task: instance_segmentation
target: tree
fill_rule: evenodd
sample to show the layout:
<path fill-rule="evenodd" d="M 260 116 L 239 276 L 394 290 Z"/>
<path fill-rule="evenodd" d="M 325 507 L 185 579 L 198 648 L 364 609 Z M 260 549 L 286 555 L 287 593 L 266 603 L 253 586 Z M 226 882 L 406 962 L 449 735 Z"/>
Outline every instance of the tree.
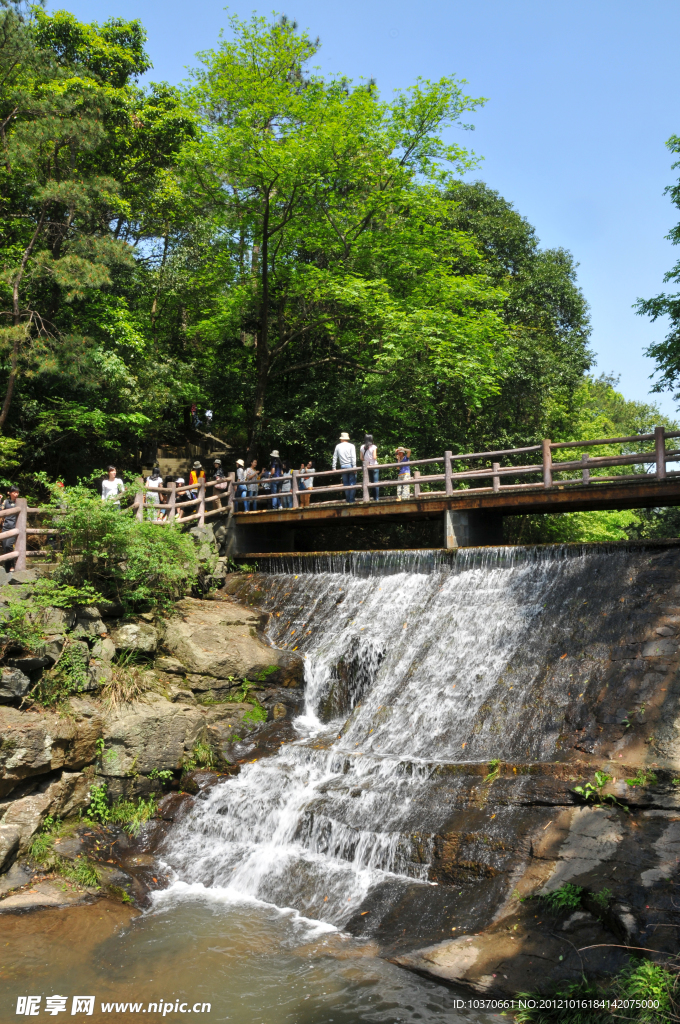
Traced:
<path fill-rule="evenodd" d="M 460 146 L 444 144 L 439 133 L 482 102 L 465 96 L 452 76 L 435 83 L 421 81 L 390 103 L 381 101 L 374 85 L 354 87 L 344 79 L 325 80 L 305 71 L 318 46 L 284 19 L 274 26 L 257 17 L 246 23 L 232 18 L 233 39 L 202 55 L 203 67 L 195 73 L 194 101 L 206 128 L 189 161 L 192 191 L 212 204 L 222 223 L 222 247 L 231 256 L 220 261 L 230 274 L 224 282 L 225 300 L 211 318 L 197 324 L 198 333 L 209 336 L 237 327 L 242 342 L 254 341 L 255 382 L 251 422 L 251 442 L 261 434 L 270 384 L 274 379 L 332 364 L 355 370 L 362 379 L 368 375 L 423 384 L 412 397 L 427 403 L 436 400 L 427 374 L 411 373 L 416 363 L 425 362 L 442 387 L 455 378 L 474 405 L 495 388 L 506 354 L 505 330 L 497 311 L 504 295 L 473 275 L 463 281 L 454 266 L 467 242 L 444 231 L 447 208 L 442 193 L 451 176 L 444 165 L 471 166 L 472 158 Z"/>
<path fill-rule="evenodd" d="M 664 340 L 653 344 L 646 349 L 645 354 L 651 356 L 656 362 L 659 378 L 653 386 L 652 391 L 676 390 L 680 376 L 680 293 L 669 294 L 662 293 L 650 299 L 638 299 L 635 305 L 638 314 L 649 316 L 653 322 L 664 316 L 669 317 L 671 329 Z M 680 208 L 680 180 L 676 184 L 667 186 L 664 194 L 669 194 L 675 207 Z M 680 282 L 680 260 L 664 275 L 664 283 Z M 666 144 L 669 150 L 674 153 L 680 153 L 680 137 L 673 134 Z M 675 245 L 680 244 L 680 224 L 677 224 L 666 237 Z M 672 164 L 673 169 L 680 167 L 680 160 Z M 675 398 L 680 397 L 677 392 Z"/>

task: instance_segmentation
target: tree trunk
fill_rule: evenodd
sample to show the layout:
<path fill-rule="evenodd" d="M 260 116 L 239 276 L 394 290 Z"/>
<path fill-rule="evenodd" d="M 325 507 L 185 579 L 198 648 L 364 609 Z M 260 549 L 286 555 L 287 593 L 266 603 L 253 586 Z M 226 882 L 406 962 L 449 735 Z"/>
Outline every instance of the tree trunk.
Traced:
<path fill-rule="evenodd" d="M 3 429 L 10 409 L 16 378 L 18 374 L 18 365 L 21 343 L 21 338 L 17 329 L 21 326 L 21 316 L 19 299 L 21 282 L 25 271 L 26 266 L 42 228 L 47 207 L 43 206 L 37 226 L 31 239 L 23 255 L 21 263 L 14 280 L 12 301 L 13 324 L 16 331 L 13 343 L 10 364 L 10 373 L 0 416 L 0 431 Z"/>
<path fill-rule="evenodd" d="M 261 284 L 260 327 L 257 338 L 256 349 L 256 389 L 251 426 L 249 433 L 247 459 L 249 461 L 256 457 L 255 453 L 261 432 L 269 370 L 270 356 L 268 335 L 269 317 L 269 286 L 268 261 L 269 219 L 270 215 L 269 202 L 269 194 L 265 199 L 262 235 L 261 266 Z"/>

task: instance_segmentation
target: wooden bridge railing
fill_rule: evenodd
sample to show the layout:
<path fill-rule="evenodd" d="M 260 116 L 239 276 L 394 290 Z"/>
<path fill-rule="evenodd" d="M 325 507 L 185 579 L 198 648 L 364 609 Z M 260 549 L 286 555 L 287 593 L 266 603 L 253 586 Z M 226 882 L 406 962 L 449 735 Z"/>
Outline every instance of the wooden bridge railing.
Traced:
<path fill-rule="evenodd" d="M 355 490 L 355 500 L 368 502 L 374 490 L 404 486 L 409 487 L 416 498 L 441 495 L 442 489 L 423 491 L 423 485 L 442 484 L 445 495 L 452 496 L 455 489 L 465 488 L 466 493 L 499 492 L 505 487 L 532 489 L 578 484 L 591 484 L 624 481 L 637 474 L 594 475 L 608 467 L 638 466 L 645 465 L 654 466 L 657 479 L 680 475 L 678 471 L 666 472 L 666 462 L 680 461 L 680 450 L 666 450 L 666 440 L 680 437 L 680 431 L 667 431 L 661 426 L 652 433 L 622 437 L 563 442 L 556 442 L 546 439 L 540 444 L 519 448 L 460 454 L 446 451 L 443 456 L 421 459 L 411 459 L 406 463 L 383 463 L 369 468 L 381 471 L 409 469 L 411 479 L 399 479 L 398 474 L 372 483 L 367 471 L 362 468 L 316 471 L 313 476 L 313 489 L 300 489 L 300 478 L 308 475 L 302 470 L 291 471 L 291 492 L 280 492 L 282 478 L 271 478 L 267 483 L 278 485 L 278 493 L 259 493 L 251 496 L 238 494 L 238 485 L 231 479 L 229 485 L 229 506 L 235 511 L 244 511 L 244 505 L 257 502 L 258 511 L 266 511 L 261 506 L 283 507 L 283 497 L 291 496 L 291 507 L 300 508 L 300 494 L 341 498 L 346 490 Z M 554 453 L 562 450 L 611 445 L 637 445 L 654 442 L 653 450 L 608 456 L 591 456 L 586 452 L 577 460 L 554 459 Z M 501 460 L 541 452 L 541 461 L 533 464 L 515 464 L 501 465 Z M 320 478 L 337 479 L 351 472 L 357 481 L 347 486 L 341 482 L 318 486 Z M 492 462 L 490 466 L 466 470 L 454 470 L 454 464 L 474 461 Z M 538 482 L 518 483 L 516 477 L 540 475 Z M 443 465 L 443 472 L 422 472 L 418 467 L 430 467 Z M 554 477 L 575 471 L 577 475 L 556 481 Z M 479 479 L 488 485 L 471 488 L 468 484 Z"/>
<path fill-rule="evenodd" d="M 667 471 L 666 463 L 680 460 L 680 449 L 666 449 L 666 440 L 680 437 L 680 432 L 657 427 L 653 433 L 622 437 L 563 442 L 546 439 L 540 444 L 520 448 L 458 454 L 447 451 L 441 456 L 423 459 L 411 459 L 406 463 L 384 463 L 371 468 L 382 472 L 409 468 L 411 479 L 400 479 L 396 476 L 372 482 L 364 468 L 316 471 L 313 476 L 314 487 L 310 489 L 300 488 L 300 478 L 309 475 L 296 469 L 290 474 L 291 490 L 265 493 L 258 491 L 257 495 L 242 494 L 245 484 L 236 481 L 233 473 L 222 479 L 200 480 L 199 484 L 139 489 L 131 510 L 138 519 L 162 523 L 180 519 L 182 523 L 204 524 L 206 519 L 227 511 L 243 511 L 243 504 L 257 502 L 259 512 L 283 506 L 283 499 L 291 496 L 290 508 L 300 508 L 300 495 L 328 496 L 330 500 L 343 498 L 345 490 L 353 490 L 358 501 L 369 502 L 373 490 L 408 486 L 416 499 L 453 494 L 463 488 L 466 494 L 497 493 L 505 489 L 537 489 L 578 484 L 595 486 L 599 483 L 623 482 L 641 474 L 596 475 L 610 467 L 653 465 L 657 480 L 680 476 L 680 471 Z M 27 557 L 52 554 L 47 550 L 28 550 L 27 537 L 59 534 L 59 529 L 28 525 L 28 515 L 46 514 L 49 510 L 29 507 L 26 499 L 18 498 L 14 509 L 0 509 L 0 541 L 16 539 L 14 550 L 0 553 L 0 565 L 14 561 L 16 569 L 26 569 Z M 578 459 L 555 459 L 556 452 L 610 445 L 644 445 L 653 441 L 653 449 L 609 456 L 591 456 L 584 451 Z M 541 452 L 541 461 L 531 464 L 501 464 L 501 460 Z M 346 487 L 342 482 L 318 486 L 320 478 L 336 480 L 349 472 L 355 475 L 356 482 Z M 491 466 L 462 470 L 454 469 L 455 464 L 475 461 L 491 462 Z M 16 528 L 2 532 L 2 522 L 6 516 L 16 516 Z M 539 475 L 537 482 L 517 483 L 517 477 Z M 418 467 L 434 467 L 443 466 L 443 472 L 422 472 Z M 280 488 L 283 478 L 271 478 L 268 482 Z M 168 496 L 165 502 L 155 501 L 149 494 Z M 443 489 L 423 491 L 423 486 L 441 485 Z M 484 486 L 472 488 L 468 484 L 480 480 Z M 554 479 L 566 473 L 577 474 L 560 480 Z"/>

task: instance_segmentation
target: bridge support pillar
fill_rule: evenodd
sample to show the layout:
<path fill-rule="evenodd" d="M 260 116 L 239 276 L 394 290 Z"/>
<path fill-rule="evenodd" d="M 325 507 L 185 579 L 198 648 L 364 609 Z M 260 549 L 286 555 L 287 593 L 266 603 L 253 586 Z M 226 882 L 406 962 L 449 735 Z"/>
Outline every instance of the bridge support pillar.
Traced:
<path fill-rule="evenodd" d="M 497 545 L 503 545 L 502 514 L 494 511 L 487 512 L 478 510 L 466 511 L 446 510 L 444 514 L 444 547 L 448 549 L 455 549 L 461 547 Z"/>

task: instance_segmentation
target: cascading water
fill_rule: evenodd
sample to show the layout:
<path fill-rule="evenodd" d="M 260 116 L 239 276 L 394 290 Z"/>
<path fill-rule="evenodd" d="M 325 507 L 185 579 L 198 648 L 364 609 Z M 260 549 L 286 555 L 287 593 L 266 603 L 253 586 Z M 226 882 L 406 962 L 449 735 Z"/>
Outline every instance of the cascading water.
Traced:
<path fill-rule="evenodd" d="M 464 552 L 455 558 L 405 554 L 406 569 L 382 553 L 376 566 L 365 556 L 339 556 L 325 565 L 317 560 L 313 572 L 301 572 L 303 561 L 285 567 L 292 571 L 257 576 L 251 586 L 265 593 L 264 607 L 272 613 L 267 635 L 276 647 L 299 650 L 305 657 L 306 706 L 296 725 L 300 739 L 283 747 L 277 755 L 245 766 L 237 778 L 210 790 L 172 835 L 165 855 L 180 883 L 226 888 L 236 895 L 258 898 L 337 926 L 345 923 L 371 887 L 387 879 L 427 883 L 432 851 L 429 839 L 450 809 L 429 798 L 434 779 L 446 764 L 494 759 L 525 760 L 559 759 L 565 707 L 572 697 L 568 685 L 550 690 L 545 681 L 545 653 L 572 639 L 581 609 L 594 599 L 600 609 L 615 608 L 616 576 L 626 573 L 628 551 L 551 549 L 545 552 L 502 549 Z"/>

